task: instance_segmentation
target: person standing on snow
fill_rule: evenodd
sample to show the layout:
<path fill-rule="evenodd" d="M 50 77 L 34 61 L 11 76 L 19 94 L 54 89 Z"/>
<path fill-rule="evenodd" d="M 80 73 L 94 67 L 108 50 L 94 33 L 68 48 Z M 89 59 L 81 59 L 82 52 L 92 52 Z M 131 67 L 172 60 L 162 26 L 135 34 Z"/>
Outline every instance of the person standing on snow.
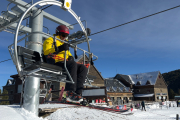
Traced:
<path fill-rule="evenodd" d="M 64 68 L 64 59 L 66 59 L 66 66 L 72 78 L 75 83 L 74 84 L 66 83 L 65 91 L 66 90 L 67 90 L 66 97 L 66 101 L 71 102 L 79 102 L 83 101 L 83 99 L 81 95 L 82 94 L 83 84 L 85 81 L 88 69 L 82 64 L 78 64 L 75 62 L 73 57 L 69 49 L 69 44 L 56 40 L 56 42 L 57 50 L 55 51 L 54 41 L 52 37 L 48 38 L 47 38 L 43 44 L 43 48 L 44 54 L 46 57 L 47 63 L 50 63 L 61 67 Z M 64 25 L 59 25 L 56 29 L 56 34 L 53 36 L 57 36 L 55 37 L 64 41 L 69 41 L 65 38 L 67 38 L 69 34 L 69 29 Z M 51 54 L 55 54 L 55 57 L 53 58 L 48 58 L 47 56 Z M 65 50 L 66 52 L 66 58 L 64 58 Z M 52 60 L 54 60 L 54 63 L 52 63 Z M 69 77 L 66 79 L 70 80 Z"/>
<path fill-rule="evenodd" d="M 130 105 L 131 111 L 132 113 L 133 110 L 133 105 L 132 104 Z"/>
<path fill-rule="evenodd" d="M 177 108 L 178 106 L 178 100 L 176 102 L 177 104 Z"/>
<path fill-rule="evenodd" d="M 143 111 L 143 107 L 146 112 L 145 106 L 144 99 L 141 103 L 142 109 Z"/>

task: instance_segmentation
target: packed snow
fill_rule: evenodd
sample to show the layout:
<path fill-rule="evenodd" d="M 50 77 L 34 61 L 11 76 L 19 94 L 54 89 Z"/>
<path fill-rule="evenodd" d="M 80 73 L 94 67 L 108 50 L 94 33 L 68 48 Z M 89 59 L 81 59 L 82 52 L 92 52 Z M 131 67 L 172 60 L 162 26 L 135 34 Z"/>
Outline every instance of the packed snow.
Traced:
<path fill-rule="evenodd" d="M 146 111 L 139 109 L 133 109 L 133 112 L 129 111 L 122 113 L 117 113 L 104 111 L 100 110 L 92 109 L 85 107 L 75 107 L 74 105 L 56 104 L 43 104 L 38 107 L 42 109 L 45 108 L 62 108 L 60 109 L 59 109 L 55 112 L 46 117 L 47 118 L 38 117 L 22 108 L 21 109 L 19 105 L 1 105 L 0 108 L 0 120 L 48 120 L 120 120 L 118 119 L 127 120 L 171 120 L 176 119 L 176 114 L 180 114 L 180 107 L 176 107 L 176 102 L 165 102 L 162 106 L 158 103 L 154 103 L 149 105 L 146 105 Z M 172 107 L 169 107 L 169 103 L 170 105 Z"/>

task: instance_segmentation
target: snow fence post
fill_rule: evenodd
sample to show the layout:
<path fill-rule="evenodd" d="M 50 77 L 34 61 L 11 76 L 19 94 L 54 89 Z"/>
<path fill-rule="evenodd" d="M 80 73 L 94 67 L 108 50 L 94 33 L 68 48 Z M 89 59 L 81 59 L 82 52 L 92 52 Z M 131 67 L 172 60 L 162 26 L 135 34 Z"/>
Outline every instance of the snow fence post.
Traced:
<path fill-rule="evenodd" d="M 179 120 L 179 114 L 176 114 L 176 120 Z"/>

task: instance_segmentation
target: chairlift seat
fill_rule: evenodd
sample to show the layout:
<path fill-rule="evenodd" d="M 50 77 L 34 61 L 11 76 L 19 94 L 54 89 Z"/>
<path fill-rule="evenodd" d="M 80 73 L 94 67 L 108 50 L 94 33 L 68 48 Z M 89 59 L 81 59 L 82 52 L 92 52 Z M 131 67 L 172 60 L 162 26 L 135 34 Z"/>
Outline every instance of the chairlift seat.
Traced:
<path fill-rule="evenodd" d="M 22 68 L 21 72 L 22 72 L 24 76 L 33 76 L 43 78 L 47 80 L 47 81 L 51 81 L 64 82 L 73 83 L 70 81 L 66 80 L 67 74 L 65 73 L 65 69 L 59 66 L 53 65 L 54 64 L 44 63 L 47 61 L 43 61 L 43 56 L 41 57 L 39 53 L 39 52 L 20 46 L 17 46 L 18 59 L 21 67 Z M 85 85 L 84 86 L 94 87 L 98 87 L 92 85 L 87 82 L 83 84 Z M 95 79 L 95 76 L 87 75 L 87 77 L 90 77 Z"/>
<path fill-rule="evenodd" d="M 40 56 L 39 52 L 35 51 L 32 50 L 21 46 L 17 46 L 18 53 L 18 57 L 20 65 L 21 66 L 23 75 L 27 76 L 28 75 L 34 76 L 47 79 L 47 80 L 54 81 L 64 81 L 66 79 L 66 75 L 62 75 L 63 69 L 62 67 L 50 64 L 43 62 L 43 61 Z"/>

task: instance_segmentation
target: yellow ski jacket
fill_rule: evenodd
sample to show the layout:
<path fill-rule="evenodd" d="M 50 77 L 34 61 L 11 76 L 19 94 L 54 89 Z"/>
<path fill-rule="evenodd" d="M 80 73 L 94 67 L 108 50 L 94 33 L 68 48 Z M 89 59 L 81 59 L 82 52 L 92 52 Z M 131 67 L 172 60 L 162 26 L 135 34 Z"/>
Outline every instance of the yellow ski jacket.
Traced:
<path fill-rule="evenodd" d="M 54 42 L 52 37 L 47 38 L 44 42 L 43 45 L 44 56 L 45 55 L 49 55 L 51 52 L 51 54 L 55 52 L 55 48 L 53 44 L 53 42 Z M 58 62 L 65 60 L 64 59 L 64 57 L 65 51 L 62 51 L 58 53 L 54 59 L 55 59 L 55 63 Z M 56 45 L 57 47 L 62 45 L 65 43 L 58 40 L 56 40 Z M 72 56 L 72 55 L 68 49 L 66 56 L 66 60 L 70 57 L 68 56 Z M 59 39 L 61 38 L 59 36 L 55 36 Z"/>

